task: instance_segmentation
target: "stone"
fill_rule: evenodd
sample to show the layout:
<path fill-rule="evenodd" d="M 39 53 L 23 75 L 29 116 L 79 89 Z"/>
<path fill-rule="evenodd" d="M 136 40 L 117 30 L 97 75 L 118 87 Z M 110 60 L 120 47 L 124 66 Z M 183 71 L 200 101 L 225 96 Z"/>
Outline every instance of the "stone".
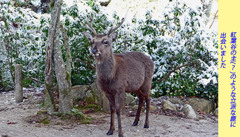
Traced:
<path fill-rule="evenodd" d="M 84 93 L 86 94 L 81 97 L 84 97 L 79 99 L 81 99 L 88 103 L 96 103 L 103 104 L 103 111 L 108 112 L 110 111 L 109 102 L 105 94 L 98 86 L 96 81 L 90 85 L 90 87 L 85 85 L 83 85 L 87 87 L 84 88 L 83 86 L 83 91 L 85 91 L 81 93 L 85 94 Z"/>
<path fill-rule="evenodd" d="M 208 100 L 199 98 L 188 98 L 186 102 L 184 103 L 189 104 L 190 104 L 194 110 L 199 111 L 205 112 L 205 113 L 209 114 L 215 110 L 215 106 L 214 103 Z"/>
<path fill-rule="evenodd" d="M 84 99 L 85 102 L 90 103 L 95 103 L 95 98 L 92 96 L 94 96 L 91 90 L 88 90 L 86 93 L 86 95 Z"/>
<path fill-rule="evenodd" d="M 167 100 L 174 104 L 179 104 L 183 106 L 185 103 L 182 99 L 178 98 L 168 98 Z"/>
<path fill-rule="evenodd" d="M 103 105 L 103 111 L 108 112 L 110 112 L 109 102 L 108 99 L 105 94 L 98 86 L 96 80 L 95 82 L 90 85 L 91 86 L 85 85 L 79 85 L 72 87 L 73 99 L 74 101 L 78 100 L 82 100 L 88 103 L 99 103 Z M 125 97 L 123 104 L 124 106 L 127 105 L 131 104 L 134 100 L 134 98 L 131 94 L 127 93 L 126 92 Z"/>
<path fill-rule="evenodd" d="M 127 93 L 126 92 L 124 101 L 123 106 L 131 104 L 134 100 L 134 98 L 131 94 Z"/>
<path fill-rule="evenodd" d="M 92 83 L 86 92 L 83 100 L 88 103 L 96 103 L 103 104 L 103 111 L 108 112 L 110 111 L 109 104 L 108 100 L 105 94 L 98 86 L 96 81 Z"/>
<path fill-rule="evenodd" d="M 72 94 L 73 102 L 80 101 L 78 100 L 83 101 L 86 95 L 87 90 L 88 92 L 89 86 L 90 85 L 75 85 L 77 86 L 73 86 L 72 89 Z"/>
<path fill-rule="evenodd" d="M 100 98 L 100 96 L 96 94 L 96 93 L 91 90 L 88 90 L 86 93 L 86 97 L 85 95 L 84 101 L 88 103 L 100 103 L 101 104 L 102 103 L 102 99 L 98 99 Z"/>
<path fill-rule="evenodd" d="M 159 108 L 153 105 L 150 105 L 149 111 L 153 111 L 158 109 Z M 138 110 L 138 105 L 133 105 L 135 106 L 131 106 L 132 110 L 134 111 Z M 144 110 L 145 106 L 142 106 L 142 111 L 145 111 L 145 108 Z"/>
<path fill-rule="evenodd" d="M 177 111 L 176 108 L 176 106 L 169 101 L 167 100 L 163 100 L 162 103 L 163 107 L 163 111 L 170 110 Z"/>
<path fill-rule="evenodd" d="M 108 99 L 104 93 L 103 95 L 103 104 L 102 102 L 103 106 L 103 111 L 109 113 L 110 111 L 110 107 Z"/>
<path fill-rule="evenodd" d="M 109 103 L 108 99 L 105 94 L 104 91 L 103 91 L 98 87 L 97 82 L 95 82 L 91 84 L 91 92 L 89 91 L 85 93 L 87 93 L 86 96 L 87 100 L 91 101 L 95 101 L 95 103 L 99 103 L 103 104 L 103 111 L 108 112 L 110 111 Z M 128 93 L 125 94 L 125 98 L 123 104 L 124 105 L 128 105 L 134 101 L 134 97 L 130 94 Z M 93 95 L 90 95 L 91 94 Z"/>
<path fill-rule="evenodd" d="M 182 110 L 186 115 L 188 118 L 195 119 L 197 118 L 197 116 L 194 110 L 191 105 L 187 104 L 185 104 L 182 109 Z"/>
<path fill-rule="evenodd" d="M 218 117 L 218 109 L 217 107 L 213 113 L 213 115 Z"/>
<path fill-rule="evenodd" d="M 91 86 L 91 90 L 97 97 L 96 103 L 102 103 L 103 101 L 103 94 L 105 94 L 98 86 L 96 81 L 89 86 Z"/>
<path fill-rule="evenodd" d="M 158 109 L 156 106 L 150 105 L 149 111 L 153 111 Z"/>
<path fill-rule="evenodd" d="M 131 107 L 133 110 L 137 110 L 138 109 L 138 105 L 135 105 Z"/>

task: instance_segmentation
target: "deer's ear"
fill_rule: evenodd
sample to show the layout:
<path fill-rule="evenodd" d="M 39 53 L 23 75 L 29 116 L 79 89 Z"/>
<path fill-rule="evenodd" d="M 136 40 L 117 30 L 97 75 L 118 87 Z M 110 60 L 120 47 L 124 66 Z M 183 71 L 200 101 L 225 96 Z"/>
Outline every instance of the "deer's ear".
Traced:
<path fill-rule="evenodd" d="M 86 36 L 90 43 L 93 43 L 93 37 L 90 33 L 83 31 L 84 35 Z"/>
<path fill-rule="evenodd" d="M 117 38 L 118 34 L 118 32 L 114 31 L 116 32 L 111 33 L 110 36 L 110 37 L 113 43 Z"/>

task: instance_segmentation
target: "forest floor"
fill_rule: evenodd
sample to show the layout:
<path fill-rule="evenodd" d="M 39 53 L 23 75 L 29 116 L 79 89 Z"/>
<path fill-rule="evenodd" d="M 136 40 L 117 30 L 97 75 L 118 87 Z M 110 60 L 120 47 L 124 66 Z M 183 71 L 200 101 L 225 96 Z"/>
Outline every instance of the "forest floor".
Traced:
<path fill-rule="evenodd" d="M 34 117 L 44 110 L 44 108 L 39 108 L 39 104 L 43 101 L 42 95 L 42 91 L 30 92 L 32 91 L 24 91 L 24 103 L 16 104 L 14 100 L 14 92 L 0 93 L 0 136 L 5 137 L 102 137 L 107 136 L 106 134 L 109 128 L 110 124 L 110 113 L 96 112 L 86 114 L 93 119 L 89 124 L 84 124 L 80 122 L 66 122 L 60 118 L 56 118 L 52 117 L 52 121 L 48 122 L 48 121 L 42 122 L 34 121 Z M 218 121 L 210 118 L 208 119 L 204 119 L 196 120 L 178 117 L 176 116 L 169 116 L 161 115 L 154 113 L 150 113 L 149 126 L 151 126 L 147 129 L 143 128 L 144 123 L 145 119 L 145 113 L 141 113 L 141 117 L 138 126 L 131 126 L 132 122 L 133 122 L 135 117 L 131 117 L 126 111 L 123 111 L 121 116 L 122 124 L 122 129 L 125 137 L 206 137 L 210 136 L 217 137 L 218 135 Z M 112 137 L 118 137 L 117 117 L 115 115 L 115 130 Z M 44 115 L 40 115 L 44 120 Z"/>

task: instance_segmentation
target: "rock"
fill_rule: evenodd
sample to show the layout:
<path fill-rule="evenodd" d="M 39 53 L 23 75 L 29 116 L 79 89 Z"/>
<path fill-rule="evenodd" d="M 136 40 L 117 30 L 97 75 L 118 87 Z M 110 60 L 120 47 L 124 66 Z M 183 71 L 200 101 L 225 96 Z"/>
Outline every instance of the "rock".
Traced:
<path fill-rule="evenodd" d="M 168 98 L 167 100 L 174 104 L 178 104 L 182 106 L 186 104 L 187 104 L 191 105 L 194 110 L 196 111 L 200 111 L 204 112 L 208 114 L 214 111 L 215 107 L 214 103 L 208 100 L 200 98 L 188 98 L 187 100 L 183 100 L 179 98 Z"/>
<path fill-rule="evenodd" d="M 168 98 L 167 100 L 174 104 L 179 104 L 183 106 L 185 103 L 182 99 L 178 98 Z"/>
<path fill-rule="evenodd" d="M 110 112 L 110 108 L 108 99 L 104 93 L 103 95 L 103 104 L 102 102 L 103 106 L 103 111 L 109 113 Z"/>
<path fill-rule="evenodd" d="M 188 118 L 194 119 L 198 117 L 197 116 L 194 110 L 191 106 L 192 105 L 186 104 L 185 104 L 182 109 L 182 111 L 186 114 Z"/>
<path fill-rule="evenodd" d="M 105 91 L 103 91 L 98 87 L 97 82 L 95 82 L 91 84 L 91 92 L 86 92 L 89 94 L 93 94 L 91 95 L 85 95 L 89 98 L 86 100 L 93 101 L 95 101 L 95 103 L 102 103 L 103 105 L 103 111 L 108 112 L 110 111 L 109 102 L 104 92 Z M 124 101 L 123 105 L 128 105 L 132 102 L 134 101 L 134 98 L 131 94 L 127 93 L 126 92 Z M 92 99 L 90 99 L 91 96 Z"/>
<path fill-rule="evenodd" d="M 108 112 L 110 112 L 109 102 L 105 94 L 98 86 L 96 81 L 90 85 L 90 89 L 88 86 L 88 88 L 86 88 L 91 90 L 87 90 L 85 93 L 84 98 L 83 100 L 88 103 L 98 103 L 103 104 L 103 111 Z"/>
<path fill-rule="evenodd" d="M 152 111 L 159 109 L 158 108 L 152 105 L 151 104 L 149 110 Z"/>
<path fill-rule="evenodd" d="M 213 113 L 214 116 L 218 116 L 218 109 L 217 107 Z"/>
<path fill-rule="evenodd" d="M 109 102 L 108 99 L 103 91 L 98 87 L 97 82 L 95 82 L 90 85 L 91 88 L 90 89 L 88 85 L 80 85 L 72 87 L 73 99 L 74 101 L 78 100 L 82 100 L 88 103 L 98 103 L 103 104 L 103 111 L 108 112 L 110 112 Z M 127 105 L 131 104 L 134 100 L 134 98 L 131 94 L 127 93 L 126 92 L 123 105 Z"/>
<path fill-rule="evenodd" d="M 138 105 L 134 105 L 132 108 L 133 110 L 137 110 L 138 109 Z"/>
<path fill-rule="evenodd" d="M 90 90 L 89 89 L 86 93 L 86 95 L 84 99 L 85 102 L 88 103 L 96 103 L 96 95 Z"/>
<path fill-rule="evenodd" d="M 94 94 L 95 92 L 95 95 L 99 98 L 95 101 L 98 101 L 95 103 L 103 103 L 103 95 L 105 95 L 104 91 L 101 90 L 98 86 L 96 80 L 95 82 L 91 84 L 91 90 Z"/>
<path fill-rule="evenodd" d="M 208 100 L 199 98 L 190 98 L 184 103 L 189 104 L 190 104 L 194 110 L 199 111 L 205 112 L 205 113 L 209 114 L 209 113 L 214 111 L 215 107 L 214 103 Z"/>
<path fill-rule="evenodd" d="M 77 85 L 72 87 L 72 92 L 73 102 L 80 100 L 83 101 L 86 95 L 87 90 L 88 92 L 89 86 L 90 85 Z"/>
<path fill-rule="evenodd" d="M 127 93 L 126 92 L 124 101 L 123 106 L 128 105 L 134 101 L 134 98 L 131 94 Z"/>
<path fill-rule="evenodd" d="M 86 95 L 84 99 L 85 102 L 90 103 L 98 103 L 102 104 L 103 102 L 103 96 L 104 92 L 97 86 L 97 82 L 95 82 L 91 84 L 89 89 L 91 89 L 86 92 Z"/>
<path fill-rule="evenodd" d="M 150 106 L 149 110 L 152 111 L 159 109 L 155 106 L 151 105 Z M 131 107 L 133 110 L 138 110 L 138 105 L 135 105 Z M 142 106 L 142 111 L 145 111 L 145 108 L 144 110 L 145 106 Z"/>
<path fill-rule="evenodd" d="M 170 110 L 176 111 L 176 106 L 169 101 L 167 100 L 163 100 L 162 103 L 163 107 L 163 111 Z"/>

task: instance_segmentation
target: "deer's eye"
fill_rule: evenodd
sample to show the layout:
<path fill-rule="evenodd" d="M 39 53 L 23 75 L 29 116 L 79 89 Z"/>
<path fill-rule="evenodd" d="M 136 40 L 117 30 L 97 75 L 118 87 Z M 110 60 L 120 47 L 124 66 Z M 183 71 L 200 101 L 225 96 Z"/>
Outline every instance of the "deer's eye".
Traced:
<path fill-rule="evenodd" d="M 108 44 L 108 42 L 109 41 L 105 40 L 104 39 L 103 44 Z"/>

